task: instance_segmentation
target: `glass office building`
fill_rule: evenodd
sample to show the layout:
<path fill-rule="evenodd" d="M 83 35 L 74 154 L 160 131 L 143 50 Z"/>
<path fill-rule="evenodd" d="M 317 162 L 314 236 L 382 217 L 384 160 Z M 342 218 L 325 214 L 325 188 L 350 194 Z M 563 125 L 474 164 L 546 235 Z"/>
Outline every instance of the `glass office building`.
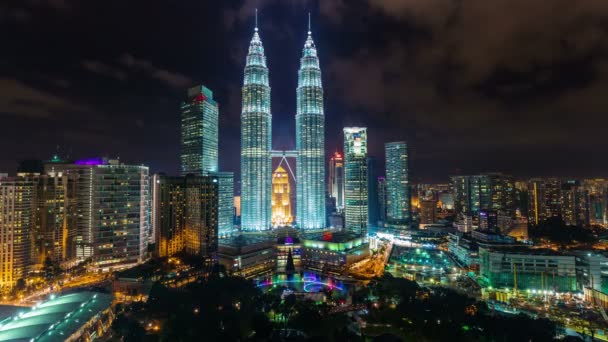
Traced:
<path fill-rule="evenodd" d="M 345 127 L 344 132 L 345 177 L 345 229 L 358 235 L 366 235 L 368 223 L 368 206 L 367 159 L 367 135 L 366 128 L 362 127 Z"/>
<path fill-rule="evenodd" d="M 391 142 L 385 144 L 386 171 L 386 202 L 387 220 L 391 223 L 407 223 L 410 219 L 410 192 L 408 176 L 408 155 L 407 144 L 401 141 L 399 142 Z"/>
<path fill-rule="evenodd" d="M 213 98 L 213 94 L 211 90 L 202 85 L 194 87 L 190 88 L 187 93 L 187 100 L 181 104 L 181 148 L 180 152 L 181 172 L 182 175 L 190 174 L 202 175 L 206 172 L 218 172 L 218 104 Z"/>

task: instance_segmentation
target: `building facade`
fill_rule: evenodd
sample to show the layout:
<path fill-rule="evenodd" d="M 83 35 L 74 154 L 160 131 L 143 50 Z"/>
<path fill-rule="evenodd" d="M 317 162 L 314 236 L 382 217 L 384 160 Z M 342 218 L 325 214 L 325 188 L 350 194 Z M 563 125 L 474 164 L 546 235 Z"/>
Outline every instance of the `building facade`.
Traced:
<path fill-rule="evenodd" d="M 377 184 L 378 194 L 377 192 L 379 207 L 379 221 L 383 223 L 387 221 L 387 198 L 386 181 L 385 177 L 377 177 Z"/>
<path fill-rule="evenodd" d="M 363 235 L 367 235 L 368 217 L 367 170 L 367 132 L 365 127 L 345 127 L 344 132 L 345 177 L 345 226 L 346 230 L 356 234 Z"/>
<path fill-rule="evenodd" d="M 279 165 L 273 174 L 272 185 L 272 223 L 273 227 L 279 227 L 291 224 L 293 221 L 291 205 L 289 176 L 287 172 L 283 167 Z"/>
<path fill-rule="evenodd" d="M 21 178 L 0 178 L 0 292 L 6 293 L 15 287 L 20 279 L 25 279 L 31 260 L 33 236 L 35 196 L 35 184 L 32 179 Z"/>
<path fill-rule="evenodd" d="M 234 205 L 234 172 L 213 172 L 208 175 L 217 178 L 218 188 L 218 233 L 220 237 L 223 237 L 231 235 L 235 232 L 234 225 L 234 218 L 235 214 Z"/>
<path fill-rule="evenodd" d="M 76 235 L 76 231 L 73 226 L 76 191 L 76 179 L 63 172 L 51 172 L 35 177 L 35 187 L 36 206 L 35 217 L 35 254 L 32 259 L 34 263 L 41 264 L 47 259 L 60 263 L 70 260 L 76 256 L 72 253 L 75 249 L 73 243 Z"/>
<path fill-rule="evenodd" d="M 432 224 L 436 222 L 437 204 L 437 200 L 433 199 L 422 199 L 420 202 L 420 211 L 419 209 L 420 217 L 420 224 Z"/>
<path fill-rule="evenodd" d="M 344 159 L 342 154 L 338 152 L 335 152 L 330 159 L 329 164 L 328 192 L 333 199 L 334 197 L 336 204 L 336 208 L 338 212 L 342 212 L 344 209 Z"/>
<path fill-rule="evenodd" d="M 218 125 L 218 104 L 213 98 L 213 94 L 211 90 L 202 85 L 188 89 L 187 96 L 187 100 L 181 104 L 181 129 L 180 152 L 181 172 L 182 176 L 191 173 L 197 175 L 201 175 L 206 172 L 218 172 L 218 138 L 219 134 Z"/>
<path fill-rule="evenodd" d="M 297 182 L 296 187 L 296 202 L 297 206 L 296 217 L 299 227 L 303 229 L 319 229 L 326 226 L 325 203 L 325 123 L 323 101 L 323 92 L 320 67 L 316 49 L 309 26 L 308 36 L 304 46 L 298 74 L 297 101 L 296 128 L 296 148 L 297 152 L 296 165 Z"/>
<path fill-rule="evenodd" d="M 90 258 L 99 269 L 105 270 L 130 266 L 146 260 L 150 229 L 150 188 L 148 167 L 122 164 L 116 160 L 108 160 L 96 158 L 76 161 L 74 165 L 65 165 L 66 172 L 76 178 L 76 203 L 75 207 L 76 213 L 75 221 L 76 236 L 74 241 L 76 258 L 81 261 Z"/>
<path fill-rule="evenodd" d="M 271 90 L 269 85 L 268 70 L 263 46 L 256 26 L 255 31 L 251 40 L 246 61 L 242 94 L 241 131 L 241 228 L 245 231 L 258 231 L 271 229 L 271 178 L 272 174 L 270 150 L 272 145 L 271 125 L 272 121 L 270 96 Z"/>
<path fill-rule="evenodd" d="M 411 219 L 410 196 L 410 192 L 408 174 L 408 156 L 407 143 L 402 142 L 391 142 L 385 144 L 386 168 L 386 184 L 387 200 L 386 204 L 387 216 L 387 220 L 392 223 L 406 223 Z"/>
<path fill-rule="evenodd" d="M 378 176 L 377 169 L 377 159 L 372 156 L 367 156 L 367 182 L 368 204 L 368 225 L 373 226 L 377 226 L 379 221 L 380 215 L 380 208 L 378 192 L 378 184 L 377 180 Z"/>
<path fill-rule="evenodd" d="M 218 248 L 218 227 L 219 179 L 215 176 L 201 176 L 189 175 L 181 177 L 173 177 L 162 175 L 153 175 L 152 212 L 153 231 L 155 235 L 156 247 L 156 254 L 162 257 L 171 256 L 181 252 L 199 256 L 209 259 L 215 258 Z"/>
<path fill-rule="evenodd" d="M 488 173 L 488 174 L 465 176 L 452 176 L 450 185 L 452 189 L 454 200 L 454 206 L 456 213 L 469 216 L 477 216 L 481 210 L 491 210 L 503 212 L 509 215 L 514 215 L 516 204 L 516 194 L 513 176 L 496 173 Z"/>

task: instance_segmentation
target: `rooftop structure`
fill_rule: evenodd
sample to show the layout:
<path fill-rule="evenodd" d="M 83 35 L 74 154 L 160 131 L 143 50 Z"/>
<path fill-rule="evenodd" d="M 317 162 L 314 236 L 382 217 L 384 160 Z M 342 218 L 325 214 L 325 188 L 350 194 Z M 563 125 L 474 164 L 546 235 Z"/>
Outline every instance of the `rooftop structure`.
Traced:
<path fill-rule="evenodd" d="M 92 321 L 100 320 L 104 314 L 109 314 L 112 298 L 110 294 L 91 292 L 78 292 L 53 298 L 33 307 L 29 311 L 20 313 L 14 316 L 6 318 L 0 322 L 0 341 L 57 341 L 76 340 L 85 334 L 83 328 Z"/>

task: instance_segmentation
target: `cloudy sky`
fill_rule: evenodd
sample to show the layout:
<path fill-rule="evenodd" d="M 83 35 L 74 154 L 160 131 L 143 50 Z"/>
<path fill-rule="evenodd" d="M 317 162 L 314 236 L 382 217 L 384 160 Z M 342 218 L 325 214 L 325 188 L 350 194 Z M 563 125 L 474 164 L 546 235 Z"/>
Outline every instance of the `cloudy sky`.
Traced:
<path fill-rule="evenodd" d="M 239 172 L 240 91 L 246 50 L 252 33 L 254 7 L 260 10 L 260 31 L 268 59 L 272 92 L 273 144 L 276 149 L 290 149 L 295 147 L 294 126 L 297 69 L 306 33 L 307 13 L 311 11 L 314 37 L 320 56 L 325 92 L 327 151 L 341 149 L 341 127 L 352 125 L 368 126 L 371 154 L 383 159 L 383 142 L 406 139 L 411 147 L 411 172 L 415 180 L 444 182 L 449 174 L 500 171 L 517 175 L 608 176 L 607 140 L 608 112 L 608 0 L 320 0 L 194 1 L 128 0 L 24 0 L 0 3 L 0 128 L 0 170 L 15 172 L 19 159 L 48 159 L 57 149 L 74 157 L 119 156 L 123 161 L 150 165 L 152 171 L 178 172 L 179 105 L 187 87 L 201 82 L 213 90 L 220 107 L 220 165 L 223 170 Z"/>

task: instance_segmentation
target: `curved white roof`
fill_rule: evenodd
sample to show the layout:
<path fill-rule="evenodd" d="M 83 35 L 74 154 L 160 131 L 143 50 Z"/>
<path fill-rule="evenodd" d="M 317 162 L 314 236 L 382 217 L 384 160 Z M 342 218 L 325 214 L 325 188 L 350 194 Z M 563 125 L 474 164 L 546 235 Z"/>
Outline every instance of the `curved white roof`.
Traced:
<path fill-rule="evenodd" d="M 10 318 L 0 321 L 0 342 L 10 341 L 14 342 L 21 341 L 31 342 L 36 341 L 62 341 L 76 331 L 93 317 L 110 306 L 112 301 L 112 295 L 93 292 L 78 292 L 57 297 L 49 300 Z"/>

